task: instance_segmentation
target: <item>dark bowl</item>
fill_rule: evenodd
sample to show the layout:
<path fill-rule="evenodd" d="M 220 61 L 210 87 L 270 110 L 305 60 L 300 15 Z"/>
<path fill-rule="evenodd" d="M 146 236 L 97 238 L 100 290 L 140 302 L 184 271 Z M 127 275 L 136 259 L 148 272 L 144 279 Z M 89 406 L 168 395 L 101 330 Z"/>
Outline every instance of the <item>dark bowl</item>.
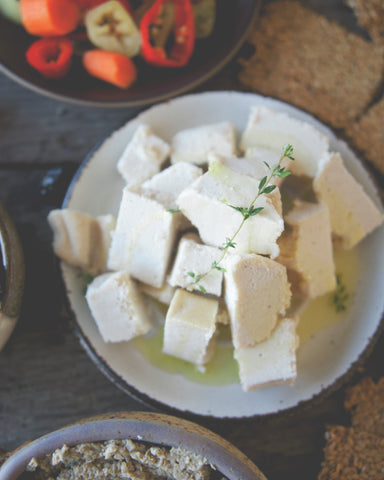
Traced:
<path fill-rule="evenodd" d="M 129 107 L 152 104 L 183 93 L 197 86 L 219 71 L 237 52 L 245 40 L 258 14 L 261 0 L 218 0 L 217 5 L 217 15 L 215 28 L 210 37 L 196 41 L 195 51 L 187 66 L 180 68 L 158 68 L 147 65 L 140 58 L 136 60 L 139 72 L 137 82 L 126 90 L 118 88 L 89 76 L 82 67 L 80 57 L 76 57 L 68 74 L 62 80 L 46 80 L 25 61 L 25 53 L 28 47 L 36 38 L 27 34 L 23 28 L 8 21 L 0 15 L 0 70 L 18 83 L 36 92 L 58 100 L 89 106 L 106 107 Z"/>

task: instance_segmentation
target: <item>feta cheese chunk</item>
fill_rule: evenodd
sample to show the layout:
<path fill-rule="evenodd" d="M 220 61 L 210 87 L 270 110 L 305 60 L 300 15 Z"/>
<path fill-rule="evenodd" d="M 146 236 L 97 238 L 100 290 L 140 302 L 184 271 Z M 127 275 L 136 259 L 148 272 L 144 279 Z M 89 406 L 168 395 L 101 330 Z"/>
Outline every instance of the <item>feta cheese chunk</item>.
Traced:
<path fill-rule="evenodd" d="M 246 158 L 231 156 L 233 157 L 225 157 L 214 154 L 209 155 L 209 167 L 214 170 L 215 166 L 214 163 L 217 162 L 242 175 L 253 177 L 259 181 L 265 176 L 270 177 L 270 171 L 259 157 Z M 280 190 L 277 188 L 265 196 L 272 200 L 272 203 L 279 215 L 282 215 L 282 203 Z M 270 184 L 279 185 L 278 177 L 271 178 Z"/>
<path fill-rule="evenodd" d="M 174 295 L 176 288 L 170 285 L 168 279 L 166 279 L 163 284 L 160 288 L 156 288 L 150 285 L 140 282 L 139 283 L 139 287 L 142 292 L 147 295 L 151 297 L 164 304 L 169 305 Z"/>
<path fill-rule="evenodd" d="M 332 232 L 336 239 L 336 243 L 344 248 L 352 248 L 383 222 L 383 214 L 376 206 L 371 199 L 365 192 L 363 188 L 346 169 L 343 163 L 341 156 L 337 153 L 333 153 L 323 162 L 319 171 L 314 180 L 313 187 L 319 201 L 325 204 L 329 210 Z"/>
<path fill-rule="evenodd" d="M 236 153 L 236 134 L 234 125 L 229 122 L 222 122 L 213 124 L 195 127 L 183 130 L 176 133 L 171 142 L 171 147 L 172 151 L 171 158 L 171 163 L 174 164 L 178 162 L 188 162 L 198 165 L 207 164 L 209 153 L 215 153 L 226 156 L 230 156 Z"/>
<path fill-rule="evenodd" d="M 320 159 L 324 157 L 328 151 L 329 142 L 328 137 L 320 132 L 311 125 L 305 122 L 296 119 L 285 113 L 277 112 L 269 108 L 256 106 L 251 109 L 246 128 L 243 133 L 240 142 L 240 147 L 244 152 L 251 147 L 259 147 L 273 150 L 281 154 L 285 145 L 290 143 L 293 147 L 293 154 L 295 161 L 290 164 L 290 170 L 297 175 L 306 175 L 312 177 L 316 176 Z"/>
<path fill-rule="evenodd" d="M 141 295 L 134 281 L 124 272 L 112 272 L 103 274 L 95 278 L 87 288 L 86 299 L 92 315 L 96 323 L 102 337 L 105 342 L 115 342 L 128 341 L 137 336 L 145 334 L 152 328 L 152 323 L 150 319 Z"/>
<path fill-rule="evenodd" d="M 108 258 L 108 267 L 112 270 L 123 270 L 137 279 L 154 287 L 159 288 L 163 285 L 175 239 L 176 225 L 174 216 L 166 210 L 164 206 L 155 201 L 131 192 L 127 186 L 124 190 L 117 218 L 116 228 L 113 236 Z"/>
<path fill-rule="evenodd" d="M 97 221 L 100 227 L 101 231 L 101 244 L 100 249 L 96 250 L 95 245 L 93 245 L 93 256 L 97 256 L 99 264 L 100 264 L 99 273 L 104 273 L 107 269 L 107 265 L 108 253 L 112 242 L 112 238 L 116 225 L 116 220 L 114 216 L 110 214 L 107 214 L 96 217 L 96 221 Z"/>
<path fill-rule="evenodd" d="M 243 215 L 231 206 L 249 208 L 258 192 L 259 181 L 248 176 L 240 174 L 218 162 L 213 162 L 208 171 L 196 180 L 180 194 L 177 202 L 184 214 L 198 230 L 201 238 L 204 243 L 218 247 L 222 247 L 227 238 L 231 238 L 237 230 L 243 219 Z M 276 257 L 280 251 L 276 242 L 284 228 L 284 223 L 282 218 L 275 206 L 273 199 L 266 195 L 261 195 L 254 204 L 255 207 L 264 207 L 259 213 L 247 219 L 236 238 L 236 252 L 258 253 Z"/>
<path fill-rule="evenodd" d="M 188 273 L 203 274 L 209 271 L 213 262 L 218 261 L 222 254 L 221 250 L 215 247 L 201 244 L 188 237 L 184 237 L 180 240 L 175 261 L 170 276 L 169 281 L 171 285 L 190 289 L 199 290 L 199 286 L 193 283 L 193 279 Z M 218 296 L 221 296 L 223 273 L 215 268 L 205 277 L 198 283 L 205 289 L 206 293 Z"/>
<path fill-rule="evenodd" d="M 214 352 L 214 336 L 216 329 L 216 323 L 215 321 L 218 309 L 218 300 L 206 297 L 178 289 L 173 297 L 166 316 L 164 330 L 164 335 L 163 352 L 170 355 L 198 365 L 203 365 L 210 360 Z"/>
<path fill-rule="evenodd" d="M 225 280 L 225 299 L 230 317 L 233 345 L 237 348 L 249 347 L 268 338 L 275 326 L 279 315 L 283 315 L 290 303 L 291 293 L 286 270 L 284 266 L 268 258 L 255 254 L 241 255 L 232 254 L 227 257 L 225 263 L 226 272 L 224 276 Z"/>
<path fill-rule="evenodd" d="M 118 161 L 117 165 L 117 169 L 131 189 L 137 189 L 143 182 L 159 172 L 161 166 L 169 156 L 170 152 L 170 145 L 154 134 L 149 126 L 145 124 L 141 124 L 137 128 L 133 136 Z"/>
<path fill-rule="evenodd" d="M 288 270 L 288 277 L 291 281 L 293 294 L 305 298 L 315 298 L 333 290 L 336 286 L 335 267 L 333 257 L 332 236 L 328 208 L 324 205 L 299 201 L 295 201 L 293 209 L 286 215 L 285 220 L 288 227 L 279 239 L 280 255 L 276 260 L 286 266 Z"/>
<path fill-rule="evenodd" d="M 197 178 L 203 174 L 202 169 L 192 164 L 184 162 L 180 162 L 165 169 L 143 183 L 139 191 L 147 197 L 157 201 L 163 205 L 167 210 L 177 210 L 177 205 L 176 201 L 179 194 Z M 175 212 L 174 214 L 178 220 L 180 229 L 188 228 L 191 225 L 181 212 Z"/>
<path fill-rule="evenodd" d="M 244 391 L 247 392 L 254 389 L 271 385 L 293 383 L 297 376 L 296 353 L 299 343 L 299 339 L 296 333 L 296 319 L 286 318 L 280 321 L 268 339 L 252 347 L 235 349 L 234 356 L 238 363 L 241 386 Z"/>
<path fill-rule="evenodd" d="M 106 247 L 107 237 L 102 228 L 102 224 L 103 220 L 99 221 L 90 215 L 82 212 L 68 209 L 57 209 L 51 211 L 47 218 L 49 224 L 53 232 L 53 249 L 56 255 L 61 259 L 71 265 L 79 268 L 93 275 L 100 273 L 106 269 L 104 252 Z"/>

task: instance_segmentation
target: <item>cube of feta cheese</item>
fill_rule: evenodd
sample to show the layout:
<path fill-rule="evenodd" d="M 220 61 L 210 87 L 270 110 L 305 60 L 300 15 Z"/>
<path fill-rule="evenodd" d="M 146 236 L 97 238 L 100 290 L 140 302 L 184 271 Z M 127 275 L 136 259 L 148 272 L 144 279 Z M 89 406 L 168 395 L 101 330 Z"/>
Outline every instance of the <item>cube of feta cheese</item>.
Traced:
<path fill-rule="evenodd" d="M 225 157 L 214 154 L 209 155 L 209 167 L 214 170 L 216 161 L 237 173 L 254 178 L 259 181 L 264 177 L 270 177 L 270 171 L 263 162 L 258 157 L 246 158 L 238 157 L 234 156 L 230 157 Z M 270 199 L 277 212 L 282 216 L 282 203 L 280 190 L 277 188 L 270 193 L 265 195 Z M 270 183 L 271 184 L 279 186 L 278 177 L 272 177 Z"/>
<path fill-rule="evenodd" d="M 177 289 L 169 307 L 165 320 L 164 335 L 163 352 L 170 355 L 198 365 L 203 365 L 209 361 L 214 353 L 216 324 L 215 321 L 218 309 L 218 300 L 185 291 L 181 289 Z"/>
<path fill-rule="evenodd" d="M 270 169 L 276 166 L 280 162 L 280 166 L 283 167 L 287 171 L 292 171 L 292 160 L 287 157 L 283 158 L 281 162 L 280 159 L 282 152 L 264 148 L 258 147 L 250 147 L 246 149 L 244 157 L 249 164 L 251 164 L 254 169 L 260 170 L 260 165 L 264 165 L 266 173 L 263 175 L 268 175 Z M 283 183 L 284 179 L 278 176 L 276 176 L 271 179 L 271 183 L 279 186 Z M 267 163 L 270 168 L 266 168 L 268 167 L 264 164 Z"/>
<path fill-rule="evenodd" d="M 288 277 L 291 281 L 293 294 L 306 298 L 314 298 L 333 290 L 336 286 L 335 267 L 333 257 L 332 236 L 328 208 L 324 205 L 299 201 L 295 201 L 293 209 L 286 215 L 285 220 L 288 227 L 279 239 L 280 255 L 276 260 L 286 266 L 288 270 Z"/>
<path fill-rule="evenodd" d="M 293 154 L 295 161 L 290 164 L 290 170 L 297 175 L 306 175 L 311 177 L 315 177 L 320 160 L 327 154 L 329 142 L 328 138 L 308 123 L 298 120 L 285 113 L 275 111 L 269 108 L 256 106 L 251 109 L 246 128 L 243 133 L 240 142 L 240 147 L 244 152 L 251 147 L 259 147 L 273 150 L 281 154 L 285 145 L 290 143 L 293 147 Z"/>
<path fill-rule="evenodd" d="M 137 279 L 154 287 L 159 288 L 163 285 L 175 239 L 176 229 L 175 217 L 157 202 L 132 192 L 126 186 L 124 190 L 117 218 L 116 228 L 113 236 L 108 258 L 108 267 L 112 270 L 123 270 Z"/>
<path fill-rule="evenodd" d="M 203 174 L 202 169 L 192 164 L 184 162 L 180 162 L 165 169 L 146 181 L 141 185 L 140 192 L 147 197 L 157 201 L 163 205 L 167 210 L 177 210 L 177 205 L 176 200 L 180 193 L 197 178 Z M 180 229 L 187 229 L 191 224 L 181 212 L 175 212 L 174 214 L 178 220 Z"/>
<path fill-rule="evenodd" d="M 142 297 L 134 281 L 124 272 L 112 272 L 103 274 L 95 278 L 87 288 L 86 299 L 92 315 L 96 323 L 102 337 L 105 342 L 115 342 L 128 341 L 137 336 L 145 334 L 152 328 L 152 323 Z"/>
<path fill-rule="evenodd" d="M 161 166 L 169 156 L 170 152 L 170 145 L 154 134 L 149 126 L 145 124 L 141 124 L 137 128 L 133 136 L 118 161 L 117 168 L 129 187 L 133 190 L 138 188 L 144 181 L 160 171 Z"/>
<path fill-rule="evenodd" d="M 313 187 L 319 201 L 325 204 L 329 210 L 332 232 L 336 238 L 338 244 L 345 248 L 352 248 L 383 222 L 383 214 L 366 193 L 363 188 L 346 169 L 343 163 L 341 156 L 337 153 L 333 153 L 323 162 L 319 171 L 314 180 Z"/>
<path fill-rule="evenodd" d="M 223 273 L 217 269 L 214 269 L 197 284 L 193 284 L 193 279 L 189 273 L 200 274 L 204 274 L 210 270 L 213 262 L 218 261 L 222 254 L 221 250 L 215 247 L 201 244 L 187 236 L 182 238 L 179 243 L 176 257 L 169 279 L 170 284 L 174 286 L 195 290 L 199 290 L 199 285 L 204 288 L 206 293 L 218 296 L 221 296 Z"/>
<path fill-rule="evenodd" d="M 286 318 L 280 321 L 268 339 L 252 347 L 235 349 L 234 356 L 238 363 L 241 386 L 245 392 L 269 385 L 293 383 L 297 376 L 296 359 L 296 351 L 299 344 L 299 340 L 296 331 L 296 319 Z"/>
<path fill-rule="evenodd" d="M 225 282 L 225 299 L 230 317 L 232 337 L 235 348 L 249 347 L 268 338 L 276 325 L 279 315 L 283 315 L 290 303 L 291 295 L 290 286 L 288 281 L 286 267 L 268 258 L 255 254 L 237 255 L 227 255 L 225 263 L 226 272 L 224 276 Z"/>
<path fill-rule="evenodd" d="M 116 220 L 114 216 L 110 214 L 107 214 L 96 217 L 96 221 L 97 221 L 100 227 L 101 231 L 101 245 L 99 250 L 97 252 L 94 244 L 92 250 L 93 252 L 92 256 L 97 256 L 97 260 L 96 258 L 94 263 L 99 262 L 100 267 L 99 269 L 99 273 L 104 273 L 107 269 L 107 263 L 108 253 L 111 245 L 113 233 L 115 229 L 116 225 Z"/>
<path fill-rule="evenodd" d="M 138 285 L 141 291 L 145 294 L 164 304 L 169 305 L 174 295 L 175 291 L 175 287 L 170 285 L 168 279 L 166 279 L 161 287 L 157 288 L 147 284 L 138 281 Z"/>
<path fill-rule="evenodd" d="M 237 173 L 219 162 L 213 162 L 208 171 L 196 180 L 180 194 L 177 202 L 184 214 L 198 230 L 201 238 L 205 244 L 222 247 L 227 238 L 231 238 L 239 227 L 243 219 L 243 215 L 233 207 L 243 207 L 248 208 L 256 197 L 258 191 L 259 181 L 254 178 Z M 236 252 L 250 252 L 263 254 L 275 257 L 280 253 L 276 241 L 284 229 L 284 222 L 274 204 L 273 199 L 266 195 L 260 195 L 253 206 L 264 208 L 258 214 L 248 218 L 236 237 Z"/>
<path fill-rule="evenodd" d="M 207 164 L 209 153 L 215 153 L 226 156 L 230 156 L 236 153 L 236 133 L 234 125 L 229 122 L 221 122 L 213 124 L 204 125 L 183 130 L 176 133 L 171 142 L 171 163 L 184 162 L 194 163 L 198 165 Z"/>
<path fill-rule="evenodd" d="M 219 305 L 217 314 L 216 319 L 216 323 L 219 324 L 226 325 L 230 325 L 230 318 L 229 313 L 225 301 L 222 296 L 219 300 Z"/>
<path fill-rule="evenodd" d="M 94 275 L 99 273 L 105 269 L 105 259 L 103 256 L 103 233 L 100 224 L 95 218 L 88 214 L 70 209 L 57 209 L 51 211 L 47 218 L 49 224 L 53 232 L 53 248 L 56 255 L 61 259 L 73 266 L 81 268 L 82 270 Z"/>

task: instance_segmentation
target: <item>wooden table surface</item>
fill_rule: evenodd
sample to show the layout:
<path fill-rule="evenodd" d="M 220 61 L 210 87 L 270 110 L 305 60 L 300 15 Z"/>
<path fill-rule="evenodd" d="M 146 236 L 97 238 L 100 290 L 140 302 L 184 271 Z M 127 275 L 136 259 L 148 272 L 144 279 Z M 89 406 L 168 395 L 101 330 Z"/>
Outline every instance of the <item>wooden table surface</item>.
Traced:
<path fill-rule="evenodd" d="M 27 441 L 76 420 L 95 414 L 125 410 L 148 410 L 149 408 L 126 395 L 110 382 L 96 367 L 84 351 L 75 334 L 65 308 L 64 296 L 51 246 L 51 233 L 45 218 L 51 209 L 59 207 L 72 175 L 89 150 L 101 139 L 135 115 L 140 109 L 107 109 L 89 108 L 60 102 L 41 96 L 22 87 L 4 76 L 0 76 L 0 200 L 8 208 L 20 233 L 26 259 L 26 282 L 21 317 L 10 340 L 0 355 L 0 447 L 10 450 Z M 315 479 L 320 468 L 325 428 L 327 424 L 348 422 L 343 408 L 344 386 L 317 404 L 304 411 L 283 419 L 270 419 L 241 422 L 209 421 L 203 418 L 196 421 L 222 435 L 246 453 L 261 469 L 270 480 L 287 478 Z M 351 378 L 350 383 L 363 375 L 371 375 L 376 378 L 384 374 L 384 339 L 382 335 L 366 363 Z M 231 64 L 197 90 L 239 89 L 235 78 L 236 64 L 236 58 Z M 329 16 L 345 22 L 351 21 L 351 15 L 341 1 L 312 1 L 308 3 Z"/>

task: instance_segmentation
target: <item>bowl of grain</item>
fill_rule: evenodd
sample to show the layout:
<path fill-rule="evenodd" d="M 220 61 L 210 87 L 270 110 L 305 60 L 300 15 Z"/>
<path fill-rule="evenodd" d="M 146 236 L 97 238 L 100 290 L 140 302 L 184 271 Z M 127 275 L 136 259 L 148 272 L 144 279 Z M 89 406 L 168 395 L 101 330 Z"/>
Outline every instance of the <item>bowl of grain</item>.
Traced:
<path fill-rule="evenodd" d="M 212 480 L 216 479 L 237 480 L 266 480 L 265 476 L 254 463 L 228 441 L 207 429 L 190 421 L 168 415 L 149 412 L 119 412 L 85 419 L 47 434 L 20 447 L 11 453 L 0 469 L 0 480 L 66 478 L 102 479 L 107 478 L 125 478 L 175 480 Z"/>

